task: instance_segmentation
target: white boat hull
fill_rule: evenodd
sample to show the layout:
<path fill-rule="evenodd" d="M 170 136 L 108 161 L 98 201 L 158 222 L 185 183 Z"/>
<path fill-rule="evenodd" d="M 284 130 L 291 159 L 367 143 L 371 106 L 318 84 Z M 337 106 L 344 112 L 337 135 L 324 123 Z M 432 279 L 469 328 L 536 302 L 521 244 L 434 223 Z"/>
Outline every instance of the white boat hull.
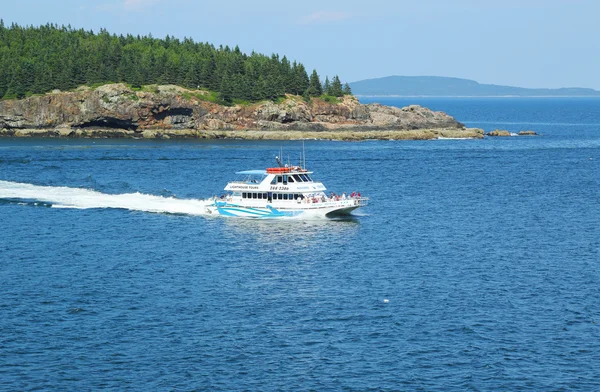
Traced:
<path fill-rule="evenodd" d="M 319 218 L 326 218 L 350 215 L 353 210 L 361 206 L 361 201 L 357 199 L 344 200 L 316 203 L 305 203 L 287 206 L 283 205 L 280 206 L 268 204 L 261 206 L 243 206 L 239 204 L 223 201 L 217 201 L 211 204 L 206 207 L 206 212 L 212 214 L 233 217 L 237 217 L 261 219 L 296 218 L 302 219 Z"/>

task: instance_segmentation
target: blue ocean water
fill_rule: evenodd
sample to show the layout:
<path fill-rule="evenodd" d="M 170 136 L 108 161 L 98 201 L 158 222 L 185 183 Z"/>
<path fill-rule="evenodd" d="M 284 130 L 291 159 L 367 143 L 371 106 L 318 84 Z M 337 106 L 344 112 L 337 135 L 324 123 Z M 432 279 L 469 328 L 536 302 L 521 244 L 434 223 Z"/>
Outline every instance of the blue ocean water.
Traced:
<path fill-rule="evenodd" d="M 371 198 L 371 204 L 346 221 L 255 221 L 194 215 L 193 200 L 219 194 L 235 171 L 270 167 L 281 146 L 292 160 L 301 153 L 301 142 L 0 139 L 0 262 L 0 390 L 425 390 L 429 391 L 468 390 L 600 390 L 600 99 L 382 99 L 378 101 L 399 106 L 415 103 L 446 111 L 467 125 L 512 130 L 533 129 L 543 136 L 429 141 L 306 142 L 307 164 L 332 192 L 358 191 Z"/>

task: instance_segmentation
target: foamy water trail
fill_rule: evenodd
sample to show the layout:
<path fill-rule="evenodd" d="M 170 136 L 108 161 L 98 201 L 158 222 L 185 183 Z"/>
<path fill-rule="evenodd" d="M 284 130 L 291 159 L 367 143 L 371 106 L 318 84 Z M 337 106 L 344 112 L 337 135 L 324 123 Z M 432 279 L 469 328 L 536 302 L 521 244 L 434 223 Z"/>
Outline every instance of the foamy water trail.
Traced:
<path fill-rule="evenodd" d="M 210 202 L 205 200 L 191 199 L 179 199 L 171 197 L 164 197 L 138 193 L 120 194 L 107 194 L 91 190 L 79 188 L 44 186 L 4 181 L 0 181 L 0 199 L 40 202 L 48 203 L 55 208 L 73 208 L 80 209 L 103 208 L 114 208 L 150 212 L 178 214 L 202 215 L 206 214 L 205 206 Z"/>

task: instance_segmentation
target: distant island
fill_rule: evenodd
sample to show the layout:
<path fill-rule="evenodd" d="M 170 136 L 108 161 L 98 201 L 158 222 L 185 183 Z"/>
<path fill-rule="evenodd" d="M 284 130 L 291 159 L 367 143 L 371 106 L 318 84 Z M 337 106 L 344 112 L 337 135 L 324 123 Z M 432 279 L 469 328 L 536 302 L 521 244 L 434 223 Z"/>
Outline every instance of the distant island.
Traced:
<path fill-rule="evenodd" d="M 380 78 L 363 80 L 350 83 L 350 87 L 354 94 L 365 96 L 420 96 L 443 97 L 499 97 L 504 96 L 527 97 L 547 97 L 551 96 L 568 97 L 574 97 L 579 96 L 583 97 L 600 96 L 600 91 L 587 88 L 569 88 L 549 89 L 545 88 L 535 89 L 487 84 L 481 84 L 473 80 L 457 78 L 432 76 L 389 76 Z"/>
<path fill-rule="evenodd" d="M 354 97 L 348 84 L 343 85 L 338 76 L 321 81 L 316 69 L 309 75 L 302 63 L 288 60 L 286 56 L 243 53 L 237 46 L 232 48 L 170 37 L 159 39 L 148 36 L 116 35 L 102 29 L 99 33 L 52 24 L 22 27 L 16 24 L 6 27 L 0 18 L 0 137 L 132 138 L 137 139 L 206 138 L 261 139 L 279 140 L 298 139 L 325 139 L 348 140 L 383 139 L 483 138 L 483 130 L 469 129 L 449 115 L 414 105 L 398 108 L 375 104 L 363 105 Z"/>

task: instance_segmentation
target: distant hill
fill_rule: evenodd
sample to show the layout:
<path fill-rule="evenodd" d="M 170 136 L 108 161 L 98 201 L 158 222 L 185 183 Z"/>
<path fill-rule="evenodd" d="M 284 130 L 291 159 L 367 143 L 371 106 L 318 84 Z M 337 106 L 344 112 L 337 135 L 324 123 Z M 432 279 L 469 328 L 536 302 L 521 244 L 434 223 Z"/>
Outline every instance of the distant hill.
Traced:
<path fill-rule="evenodd" d="M 533 89 L 487 84 L 481 84 L 473 80 L 447 77 L 427 76 L 390 76 L 386 77 L 364 80 L 350 83 L 351 91 L 357 95 L 390 96 L 540 96 L 600 96 L 600 91 L 586 88 Z"/>

